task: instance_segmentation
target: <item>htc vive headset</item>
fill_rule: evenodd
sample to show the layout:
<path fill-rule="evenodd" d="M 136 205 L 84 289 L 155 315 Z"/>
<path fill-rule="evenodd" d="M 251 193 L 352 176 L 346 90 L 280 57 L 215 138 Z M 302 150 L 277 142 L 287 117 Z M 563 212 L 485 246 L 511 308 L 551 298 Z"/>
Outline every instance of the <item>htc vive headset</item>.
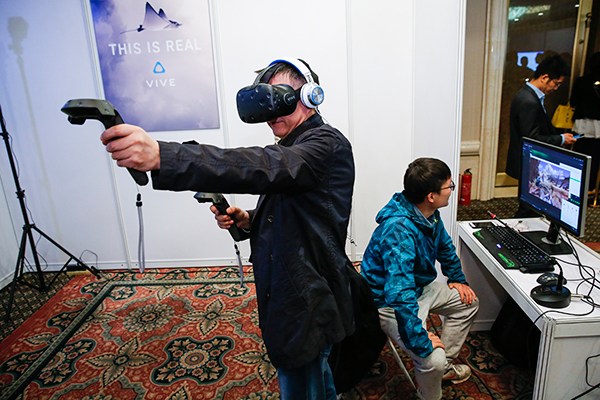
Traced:
<path fill-rule="evenodd" d="M 296 108 L 297 102 L 301 101 L 307 108 L 316 108 L 324 101 L 324 91 L 318 83 L 318 78 L 302 60 L 290 58 L 274 60 L 257 76 L 253 84 L 239 90 L 237 94 L 237 109 L 241 120 L 246 123 L 257 123 L 269 121 L 293 113 Z M 289 85 L 283 84 L 273 85 L 267 84 L 274 74 L 274 66 L 278 63 L 286 63 L 291 65 L 303 75 L 307 82 L 300 89 L 295 90 Z"/>

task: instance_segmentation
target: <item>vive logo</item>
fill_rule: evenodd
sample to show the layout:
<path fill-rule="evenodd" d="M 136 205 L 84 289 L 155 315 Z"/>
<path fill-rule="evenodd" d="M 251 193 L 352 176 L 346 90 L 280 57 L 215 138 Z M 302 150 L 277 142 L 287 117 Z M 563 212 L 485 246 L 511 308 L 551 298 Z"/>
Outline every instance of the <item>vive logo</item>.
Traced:
<path fill-rule="evenodd" d="M 162 64 L 160 63 L 162 62 L 156 62 L 153 69 L 153 73 L 156 74 L 162 74 L 166 72 L 166 70 Z"/>
<path fill-rule="evenodd" d="M 154 79 L 145 79 L 145 83 L 148 88 L 162 88 L 175 87 L 176 83 L 175 78 L 158 78 Z M 163 74 L 167 71 L 160 62 L 156 62 L 153 69 L 153 74 Z"/>

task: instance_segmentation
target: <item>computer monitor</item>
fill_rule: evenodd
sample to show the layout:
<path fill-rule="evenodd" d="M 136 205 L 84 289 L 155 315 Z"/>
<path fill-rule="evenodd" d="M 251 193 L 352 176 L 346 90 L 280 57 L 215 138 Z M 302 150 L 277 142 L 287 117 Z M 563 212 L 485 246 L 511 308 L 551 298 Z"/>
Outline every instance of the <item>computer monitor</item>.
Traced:
<path fill-rule="evenodd" d="M 523 232 L 527 237 L 550 254 L 569 254 L 572 250 L 568 244 L 561 242 L 559 233 L 560 227 L 578 237 L 584 234 L 588 193 L 591 157 L 586 155 L 538 141 L 526 137 L 522 139 L 521 154 L 521 169 L 518 192 L 518 198 L 522 205 L 544 216 L 551 223 L 548 232 Z"/>

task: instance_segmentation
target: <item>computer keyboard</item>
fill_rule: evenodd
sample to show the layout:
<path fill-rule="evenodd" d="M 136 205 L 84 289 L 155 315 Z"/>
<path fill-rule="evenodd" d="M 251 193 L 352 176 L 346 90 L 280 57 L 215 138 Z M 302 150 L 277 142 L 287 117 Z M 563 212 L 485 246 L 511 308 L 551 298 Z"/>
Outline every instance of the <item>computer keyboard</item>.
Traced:
<path fill-rule="evenodd" d="M 474 236 L 478 239 L 502 266 L 507 269 L 518 269 L 526 273 L 533 273 L 553 271 L 555 262 L 553 258 L 518 232 L 507 226 L 494 225 L 483 228 L 474 232 Z"/>

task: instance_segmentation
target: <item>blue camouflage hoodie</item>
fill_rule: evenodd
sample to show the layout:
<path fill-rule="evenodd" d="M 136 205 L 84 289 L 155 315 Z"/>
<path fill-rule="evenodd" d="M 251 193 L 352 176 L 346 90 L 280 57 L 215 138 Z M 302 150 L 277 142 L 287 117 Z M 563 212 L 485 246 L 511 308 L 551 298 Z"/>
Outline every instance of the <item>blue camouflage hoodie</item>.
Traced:
<path fill-rule="evenodd" d="M 379 225 L 375 230 L 364 254 L 361 266 L 361 272 L 370 285 L 376 305 L 380 308 L 389 307 L 394 309 L 398 324 L 400 336 L 407 348 L 421 357 L 426 357 L 434 350 L 422 321 L 418 316 L 418 298 L 423 292 L 423 288 L 435 280 L 437 276 L 435 261 L 439 261 L 442 273 L 448 278 L 448 283 L 467 283 L 456 251 L 450 237 L 445 229 L 438 210 L 428 219 L 410 202 L 406 199 L 403 193 L 396 193 L 377 215 L 376 220 Z"/>

